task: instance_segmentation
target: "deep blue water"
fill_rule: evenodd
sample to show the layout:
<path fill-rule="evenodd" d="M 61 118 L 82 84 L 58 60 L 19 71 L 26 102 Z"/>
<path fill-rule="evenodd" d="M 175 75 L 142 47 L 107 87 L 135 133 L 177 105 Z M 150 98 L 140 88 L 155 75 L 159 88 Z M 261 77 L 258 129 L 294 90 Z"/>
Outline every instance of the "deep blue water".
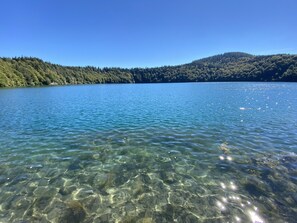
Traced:
<path fill-rule="evenodd" d="M 296 222 L 297 210 L 297 83 L 186 83 L 184 84 L 152 84 L 96 85 L 7 89 L 0 89 L 0 222 L 201 222 Z"/>

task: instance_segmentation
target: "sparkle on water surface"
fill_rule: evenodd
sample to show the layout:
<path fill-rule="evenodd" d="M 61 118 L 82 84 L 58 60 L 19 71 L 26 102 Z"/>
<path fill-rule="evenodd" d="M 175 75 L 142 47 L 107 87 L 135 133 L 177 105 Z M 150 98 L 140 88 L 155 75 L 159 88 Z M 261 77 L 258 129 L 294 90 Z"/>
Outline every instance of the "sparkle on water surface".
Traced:
<path fill-rule="evenodd" d="M 0 222 L 175 222 L 251 222 L 255 223 L 280 222 L 296 222 L 297 206 L 297 84 L 281 83 L 188 83 L 190 84 L 99 85 L 17 89 L 0 89 Z"/>

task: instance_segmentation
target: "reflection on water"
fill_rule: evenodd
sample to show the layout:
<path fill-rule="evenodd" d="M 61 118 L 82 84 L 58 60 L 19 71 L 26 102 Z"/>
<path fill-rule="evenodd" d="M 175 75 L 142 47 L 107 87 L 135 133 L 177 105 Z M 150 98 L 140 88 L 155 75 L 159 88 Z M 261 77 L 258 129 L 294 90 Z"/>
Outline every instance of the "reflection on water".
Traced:
<path fill-rule="evenodd" d="M 104 100 L 106 92 L 97 91 L 97 86 L 82 87 L 80 94 L 87 98 L 94 91 L 101 95 L 97 102 L 93 100 L 91 104 L 83 105 L 77 93 L 74 88 L 57 88 L 58 92 L 65 94 L 63 99 L 66 104 L 69 96 L 74 103 L 64 107 L 56 106 L 63 100 L 49 95 L 55 88 L 38 88 L 38 98 L 24 97 L 21 111 L 17 110 L 18 105 L 5 104 L 0 90 L 0 113 L 2 118 L 0 141 L 0 222 L 146 222 L 251 222 L 255 223 L 274 222 L 294 222 L 297 214 L 297 175 L 296 118 L 293 114 L 296 110 L 294 103 L 297 99 L 294 84 L 283 88 L 279 85 L 264 85 L 248 83 L 242 86 L 237 84 L 199 85 L 192 84 L 186 85 L 151 85 L 135 86 L 140 95 L 121 98 L 125 102 L 134 99 L 137 103 L 125 107 L 125 103 L 117 107 L 116 91 L 111 91 L 109 100 Z M 282 96 L 290 88 L 292 97 L 287 97 L 288 102 L 282 102 L 276 95 Z M 50 107 L 45 110 L 48 101 L 42 101 L 43 96 L 53 100 L 57 109 Z M 135 88 L 118 86 L 125 89 L 132 95 Z M 215 99 L 219 96 L 223 97 L 227 95 L 223 104 Z M 147 105 L 140 104 L 143 98 L 147 98 Z M 34 106 L 44 107 L 40 112 Z M 111 110 L 111 100 L 116 101 Z M 20 115 L 8 111 L 18 111 Z M 230 102 L 226 99 L 235 96 Z M 37 89 L 28 89 L 29 93 Z M 197 90 L 198 98 L 193 94 Z M 105 112 L 110 112 L 107 118 Z M 262 95 L 266 100 L 261 101 Z"/>

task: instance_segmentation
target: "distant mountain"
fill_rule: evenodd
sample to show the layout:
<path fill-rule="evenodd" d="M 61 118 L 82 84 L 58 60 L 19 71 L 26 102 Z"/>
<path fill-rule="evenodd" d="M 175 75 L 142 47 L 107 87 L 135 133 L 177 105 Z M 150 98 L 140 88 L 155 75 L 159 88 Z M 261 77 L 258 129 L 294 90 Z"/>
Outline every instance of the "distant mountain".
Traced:
<path fill-rule="evenodd" d="M 194 64 L 205 63 L 226 63 L 238 61 L 240 59 L 245 58 L 249 58 L 253 57 L 253 55 L 245 53 L 239 52 L 228 52 L 230 53 L 226 53 L 209 57 L 193 61 L 192 63 Z"/>
<path fill-rule="evenodd" d="M 167 66 L 152 68 L 135 68 L 131 69 L 117 68 L 98 68 L 89 66 L 85 67 L 77 67 L 63 66 L 49 63 L 36 58 L 27 57 L 11 58 L 0 58 L 0 87 L 36 86 L 49 85 L 83 84 L 112 83 L 158 83 L 181 82 L 229 81 L 284 81 L 297 82 L 297 55 L 282 54 L 265 56 L 256 56 L 245 53 L 237 52 L 232 52 L 196 60 L 187 64 L 175 66 Z"/>

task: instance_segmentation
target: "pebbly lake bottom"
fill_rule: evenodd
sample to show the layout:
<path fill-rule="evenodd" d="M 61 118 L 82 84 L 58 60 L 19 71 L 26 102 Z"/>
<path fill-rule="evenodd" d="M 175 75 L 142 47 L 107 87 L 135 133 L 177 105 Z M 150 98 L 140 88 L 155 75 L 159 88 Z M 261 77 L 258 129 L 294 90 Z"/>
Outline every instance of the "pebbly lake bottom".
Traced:
<path fill-rule="evenodd" d="M 46 148 L 30 151 L 26 150 L 17 152 L 12 156 L 8 154 L 2 154 L 0 188 L 0 222 L 167 222 L 293 222 L 296 215 L 297 189 L 297 155 L 293 152 L 283 152 L 273 153 L 264 151 L 256 153 L 247 146 L 238 147 L 230 142 L 211 143 L 211 141 L 198 141 L 193 135 L 173 129 L 165 135 L 151 128 L 151 131 L 124 131 L 120 130 L 100 133 L 91 137 L 79 137 L 64 148 Z M 3 157 L 9 157 L 7 161 L 3 163 Z M 150 144 L 147 139 L 154 139 Z"/>
<path fill-rule="evenodd" d="M 200 84 L 191 83 L 187 84 L 133 85 L 99 85 L 20 89 L 0 89 L 0 223 L 45 223 L 134 222 L 138 223 L 161 222 L 245 222 L 261 223 L 297 222 L 297 85 L 285 83 L 210 83 Z"/>

